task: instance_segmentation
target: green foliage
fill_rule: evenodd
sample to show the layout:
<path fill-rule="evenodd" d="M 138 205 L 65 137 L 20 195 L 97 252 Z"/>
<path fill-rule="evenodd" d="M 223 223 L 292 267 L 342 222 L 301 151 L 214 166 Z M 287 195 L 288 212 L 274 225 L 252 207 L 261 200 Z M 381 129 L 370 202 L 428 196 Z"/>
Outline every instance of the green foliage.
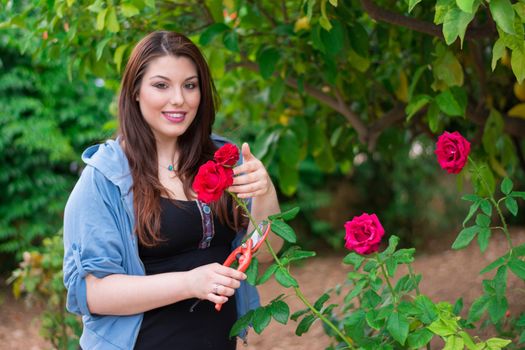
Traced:
<path fill-rule="evenodd" d="M 40 316 L 41 326 L 40 335 L 51 343 L 55 349 L 64 350 L 78 350 L 78 343 L 82 328 L 80 318 L 66 311 L 66 292 L 63 282 L 62 260 L 63 256 L 63 249 L 62 232 L 55 235 L 44 239 L 41 252 L 35 251 L 25 252 L 19 268 L 13 271 L 12 275 L 8 281 L 13 284 L 13 293 L 18 298 L 22 296 L 31 304 L 37 304 L 44 307 L 44 311 Z"/>
<path fill-rule="evenodd" d="M 0 254 L 6 255 L 9 260 L 1 269 L 13 267 L 15 253 L 19 254 L 54 233 L 61 227 L 63 210 L 67 196 L 77 178 L 80 165 L 79 155 L 84 148 L 95 140 L 110 136 L 102 127 L 110 118 L 107 108 L 111 99 L 111 94 L 106 90 L 96 86 L 94 78 L 84 82 L 77 80 L 69 82 L 59 62 L 46 64 L 33 63 L 28 56 L 19 56 L 13 48 L 0 43 L 0 64 L 2 68 L 0 75 L 0 103 L 3 107 L 0 118 L 0 186 L 4 189 L 0 206 Z"/>

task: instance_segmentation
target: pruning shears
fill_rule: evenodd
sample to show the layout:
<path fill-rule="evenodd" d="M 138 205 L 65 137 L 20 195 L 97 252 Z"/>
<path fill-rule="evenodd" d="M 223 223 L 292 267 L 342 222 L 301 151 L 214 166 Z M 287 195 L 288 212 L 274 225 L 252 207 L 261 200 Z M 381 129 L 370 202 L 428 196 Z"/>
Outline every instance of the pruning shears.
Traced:
<path fill-rule="evenodd" d="M 258 250 L 263 243 L 267 236 L 270 231 L 271 226 L 269 222 L 263 221 L 258 225 L 258 229 L 255 229 L 252 233 L 241 245 L 231 252 L 223 264 L 225 266 L 231 266 L 235 261 L 239 261 L 238 262 L 237 270 L 242 272 L 246 271 L 250 264 L 252 259 L 252 255 Z M 220 312 L 222 304 L 215 304 L 215 309 Z"/>

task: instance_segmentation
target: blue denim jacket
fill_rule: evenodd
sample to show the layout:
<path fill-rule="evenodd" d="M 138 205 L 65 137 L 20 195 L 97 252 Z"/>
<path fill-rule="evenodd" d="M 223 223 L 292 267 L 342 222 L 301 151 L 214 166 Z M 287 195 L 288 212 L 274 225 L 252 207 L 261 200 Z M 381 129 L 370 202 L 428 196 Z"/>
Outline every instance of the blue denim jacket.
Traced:
<path fill-rule="evenodd" d="M 137 238 L 133 231 L 134 222 L 133 199 L 131 190 L 132 178 L 127 159 L 118 141 L 109 140 L 103 144 L 92 146 L 84 151 L 82 158 L 87 165 L 83 171 L 67 202 L 64 217 L 64 258 L 63 263 L 64 281 L 67 291 L 67 310 L 82 316 L 83 332 L 79 342 L 83 350 L 102 349 L 106 350 L 133 349 L 143 317 L 143 313 L 126 316 L 119 316 L 91 314 L 87 305 L 85 276 L 89 274 L 102 278 L 111 274 L 145 275 L 144 267 L 139 257 Z M 241 286 L 236 292 L 238 318 L 260 305 L 257 289 L 242 280 Z M 220 146 L 228 140 L 212 134 L 213 141 Z M 240 231 L 231 249 L 239 245 L 244 233 Z M 245 339 L 246 330 L 239 335 Z"/>

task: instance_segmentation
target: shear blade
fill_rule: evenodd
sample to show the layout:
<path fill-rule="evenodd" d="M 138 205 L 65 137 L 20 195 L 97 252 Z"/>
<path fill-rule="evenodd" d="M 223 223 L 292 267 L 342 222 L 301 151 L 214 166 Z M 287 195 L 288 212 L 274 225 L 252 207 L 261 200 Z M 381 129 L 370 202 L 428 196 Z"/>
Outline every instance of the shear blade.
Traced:
<path fill-rule="evenodd" d="M 258 225 L 259 230 L 255 229 L 252 234 L 251 236 L 252 242 L 252 248 L 253 248 L 264 238 L 258 233 L 260 232 L 265 232 L 268 224 L 269 223 L 263 222 Z"/>

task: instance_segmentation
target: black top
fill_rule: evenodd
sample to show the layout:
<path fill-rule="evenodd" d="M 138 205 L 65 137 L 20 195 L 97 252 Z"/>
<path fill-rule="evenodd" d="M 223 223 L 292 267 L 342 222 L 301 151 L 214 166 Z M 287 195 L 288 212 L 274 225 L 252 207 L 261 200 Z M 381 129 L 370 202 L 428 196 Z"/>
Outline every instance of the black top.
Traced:
<path fill-rule="evenodd" d="M 203 299 L 190 313 L 190 309 L 197 299 L 188 299 L 170 305 L 145 312 L 134 350 L 179 350 L 202 350 L 206 349 L 225 350 L 232 350 L 236 348 L 236 338 L 229 339 L 229 331 L 237 319 L 235 299 L 233 295 L 222 307 L 220 312 L 216 311 L 213 303 Z M 144 264 L 147 276 L 164 272 L 187 271 L 209 263 L 218 262 L 222 264 L 229 254 L 231 249 L 231 243 L 235 236 L 235 231 L 223 225 L 214 217 L 215 234 L 209 248 L 199 250 L 198 246 L 203 236 L 202 221 L 196 201 L 174 201 L 161 197 L 161 236 L 166 240 L 154 248 L 147 248 L 139 244 L 139 255 Z"/>

